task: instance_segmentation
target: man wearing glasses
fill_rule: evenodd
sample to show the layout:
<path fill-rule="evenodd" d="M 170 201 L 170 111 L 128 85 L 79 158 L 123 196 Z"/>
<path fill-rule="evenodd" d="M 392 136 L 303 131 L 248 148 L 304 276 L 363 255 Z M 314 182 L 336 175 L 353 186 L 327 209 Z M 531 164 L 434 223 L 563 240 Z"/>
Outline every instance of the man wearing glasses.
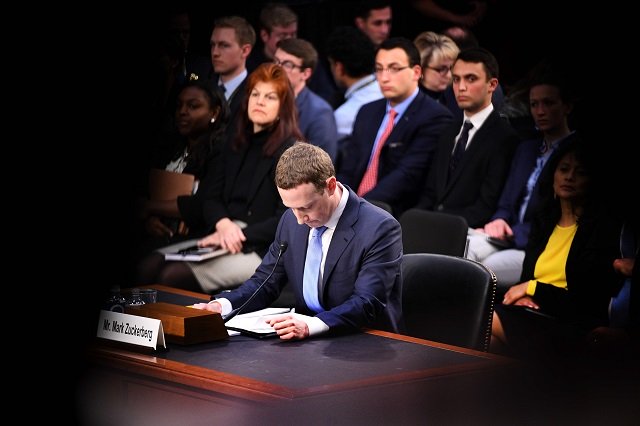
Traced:
<path fill-rule="evenodd" d="M 283 67 L 286 72 L 296 97 L 296 106 L 298 110 L 298 126 L 308 142 L 320 147 L 330 155 L 331 159 L 335 162 L 337 150 L 337 127 L 331 106 L 323 99 L 307 87 L 307 82 L 311 77 L 318 63 L 318 55 L 316 50 L 310 42 L 297 38 L 292 38 L 279 41 L 274 56 L 274 63 Z"/>
<path fill-rule="evenodd" d="M 452 120 L 451 113 L 444 107 L 419 90 L 418 83 L 422 74 L 419 52 L 413 43 L 405 38 L 391 38 L 384 41 L 377 49 L 375 63 L 375 76 L 385 98 L 362 106 L 356 117 L 351 138 L 345 142 L 343 159 L 338 175 L 340 181 L 355 189 L 359 195 L 367 199 L 385 202 L 391 206 L 396 217 L 416 204 L 433 156 L 438 139 L 443 130 Z"/>

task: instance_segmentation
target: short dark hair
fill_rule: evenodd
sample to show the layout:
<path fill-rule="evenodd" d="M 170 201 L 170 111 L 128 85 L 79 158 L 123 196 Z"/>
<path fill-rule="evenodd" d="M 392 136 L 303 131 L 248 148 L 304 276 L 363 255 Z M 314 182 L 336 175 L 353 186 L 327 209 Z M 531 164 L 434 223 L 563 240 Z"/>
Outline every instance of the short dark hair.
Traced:
<path fill-rule="evenodd" d="M 326 45 L 327 56 L 331 59 L 342 63 L 347 74 L 352 77 L 361 77 L 372 73 L 375 65 L 375 48 L 372 42 L 363 32 L 356 28 L 351 26 L 341 26 L 334 29 L 327 38 Z"/>
<path fill-rule="evenodd" d="M 409 66 L 412 67 L 416 65 L 421 65 L 421 61 L 420 54 L 417 48 L 412 41 L 406 38 L 402 37 L 393 37 L 383 41 L 379 46 L 376 52 L 376 56 L 379 50 L 391 50 L 397 48 L 404 50 L 409 60 Z"/>
<path fill-rule="evenodd" d="M 482 63 L 486 74 L 487 74 L 488 79 L 493 78 L 499 78 L 499 68 L 497 60 L 493 54 L 486 49 L 479 47 L 472 47 L 463 50 L 459 53 L 456 62 L 461 60 L 461 61 L 473 63 Z"/>
<path fill-rule="evenodd" d="M 314 71 L 318 62 L 318 53 L 314 46 L 309 42 L 300 38 L 290 38 L 279 40 L 276 46 L 289 54 L 301 59 L 302 61 L 302 68 L 309 68 Z"/>
<path fill-rule="evenodd" d="M 391 0 L 362 0 L 357 4 L 355 8 L 355 12 L 354 16 L 364 19 L 368 18 L 372 10 L 378 10 L 386 8 L 391 6 Z"/>
<path fill-rule="evenodd" d="M 259 18 L 261 27 L 269 33 L 271 33 L 274 27 L 286 27 L 298 21 L 298 17 L 292 9 L 285 4 L 281 3 L 268 3 L 263 6 L 260 12 Z"/>

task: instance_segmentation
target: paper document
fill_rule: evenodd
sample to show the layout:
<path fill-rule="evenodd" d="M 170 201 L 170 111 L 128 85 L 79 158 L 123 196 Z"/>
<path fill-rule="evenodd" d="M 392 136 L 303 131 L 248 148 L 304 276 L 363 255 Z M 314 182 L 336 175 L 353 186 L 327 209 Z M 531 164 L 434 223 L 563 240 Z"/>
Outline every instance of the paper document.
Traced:
<path fill-rule="evenodd" d="M 165 260 L 182 261 L 188 261 L 197 262 L 227 254 L 228 250 L 220 248 L 198 248 L 200 249 L 188 250 L 189 251 L 181 250 L 176 253 L 167 253 L 163 256 L 165 256 Z"/>
<path fill-rule="evenodd" d="M 268 337 L 277 335 L 275 331 L 266 321 L 267 317 L 288 313 L 292 311 L 290 308 L 266 308 L 261 310 L 238 315 L 230 320 L 225 324 L 227 329 L 239 332 L 254 337 Z"/>

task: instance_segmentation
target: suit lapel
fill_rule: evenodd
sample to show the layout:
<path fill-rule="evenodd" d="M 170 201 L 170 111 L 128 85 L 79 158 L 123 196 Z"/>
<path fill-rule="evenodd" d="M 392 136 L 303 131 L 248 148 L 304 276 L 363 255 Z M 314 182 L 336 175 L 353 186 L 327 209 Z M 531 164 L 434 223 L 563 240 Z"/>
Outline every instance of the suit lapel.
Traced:
<path fill-rule="evenodd" d="M 325 263 L 322 284 L 322 288 L 320 292 L 320 303 L 323 303 L 326 290 L 325 286 L 328 280 L 331 276 L 338 262 L 345 250 L 349 245 L 351 241 L 355 236 L 355 232 L 353 226 L 357 219 L 360 206 L 359 199 L 351 189 L 349 189 L 349 197 L 347 203 L 335 229 L 333 234 Z"/>
<path fill-rule="evenodd" d="M 455 144 L 455 138 L 462 125 L 461 121 L 452 125 L 443 133 L 440 145 L 439 145 L 438 149 L 442 148 L 444 152 L 442 160 L 433 163 L 432 167 L 437 167 L 437 194 L 444 194 L 447 188 L 449 168 L 453 148 Z"/>
<path fill-rule="evenodd" d="M 415 99 L 411 102 L 407 109 L 397 122 L 389 136 L 385 144 L 382 149 L 382 152 L 385 152 L 390 145 L 396 142 L 402 142 L 399 140 L 397 135 L 405 135 L 405 129 L 408 125 L 413 116 L 420 106 L 425 95 L 423 93 L 419 92 Z"/>
<path fill-rule="evenodd" d="M 486 149 L 484 145 L 485 135 L 491 132 L 491 130 L 494 125 L 497 115 L 495 109 L 487 118 L 480 128 L 476 131 L 461 160 L 450 179 L 447 180 L 444 195 L 448 192 L 463 171 L 464 165 L 478 157 L 479 153 L 484 149 Z M 450 153 L 449 158 L 450 160 L 451 155 Z"/>

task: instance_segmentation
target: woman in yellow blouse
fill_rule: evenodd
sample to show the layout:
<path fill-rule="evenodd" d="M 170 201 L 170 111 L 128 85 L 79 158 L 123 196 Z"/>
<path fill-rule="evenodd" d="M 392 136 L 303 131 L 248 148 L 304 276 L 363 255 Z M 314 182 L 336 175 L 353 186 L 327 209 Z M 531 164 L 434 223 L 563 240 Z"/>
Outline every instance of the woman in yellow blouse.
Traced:
<path fill-rule="evenodd" d="M 608 323 L 607 309 L 611 297 L 621 285 L 612 266 L 616 257 L 620 223 L 605 211 L 606 205 L 596 195 L 598 182 L 590 153 L 578 136 L 574 135 L 554 157 L 539 185 L 542 202 L 533 224 L 525 256 L 520 283 L 511 287 L 494 313 L 492 329 L 492 349 L 518 356 L 530 357 L 551 356 L 573 353 L 582 347 L 589 330 Z"/>

